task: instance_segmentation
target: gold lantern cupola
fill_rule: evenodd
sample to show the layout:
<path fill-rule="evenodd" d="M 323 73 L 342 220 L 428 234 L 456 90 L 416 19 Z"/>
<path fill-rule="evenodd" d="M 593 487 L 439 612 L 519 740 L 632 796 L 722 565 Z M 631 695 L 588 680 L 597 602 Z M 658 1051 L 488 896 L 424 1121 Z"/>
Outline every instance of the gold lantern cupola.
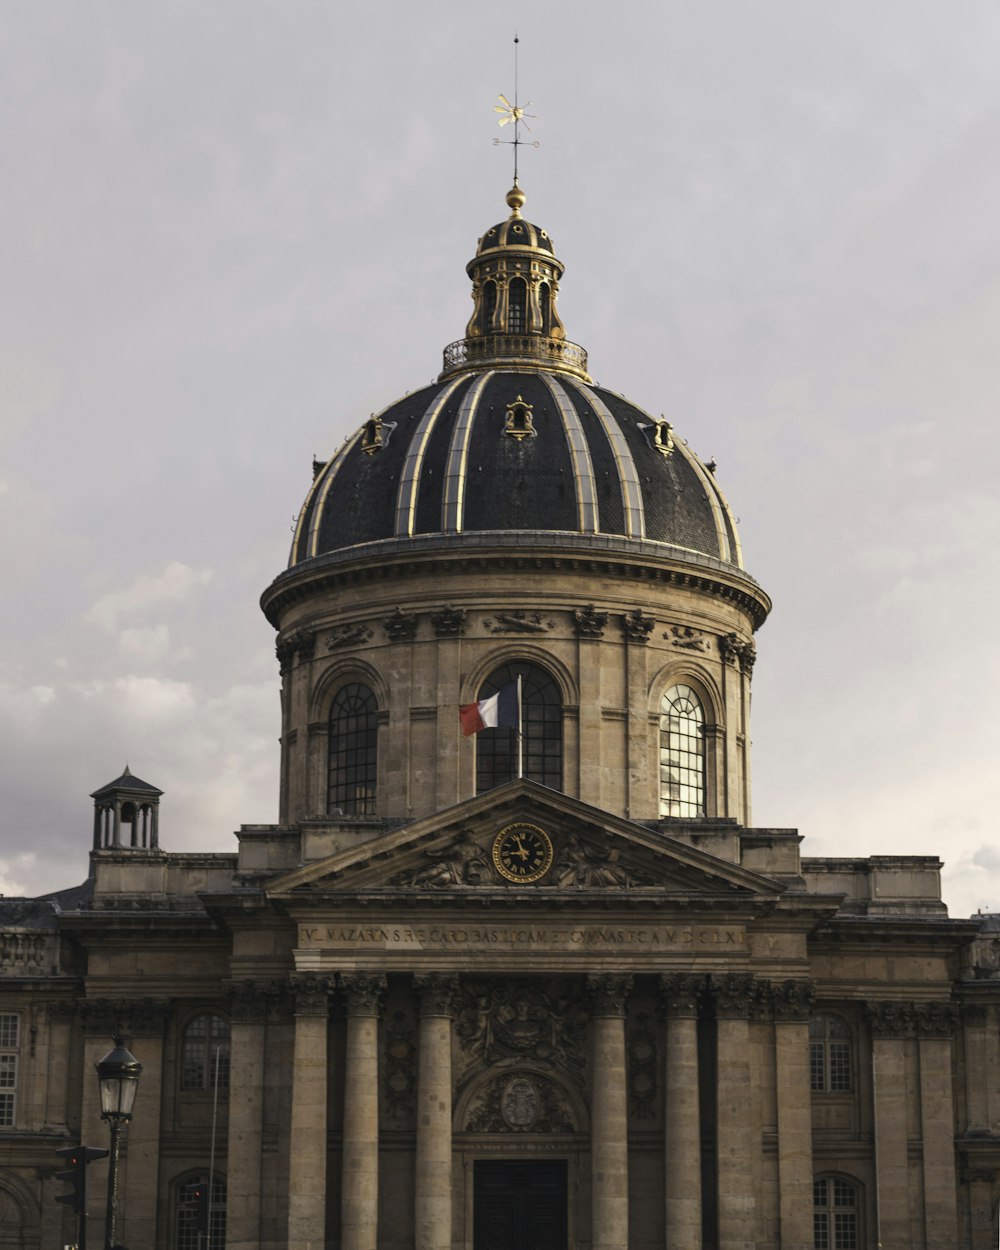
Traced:
<path fill-rule="evenodd" d="M 547 232 L 521 216 L 526 196 L 516 180 L 506 196 L 510 217 L 487 230 L 478 242 L 476 254 L 466 267 L 472 282 L 473 313 L 466 328 L 466 337 L 445 348 L 442 378 L 491 366 L 528 366 L 568 373 L 589 382 L 586 350 L 568 340 L 556 307 L 559 283 L 564 271 Z"/>

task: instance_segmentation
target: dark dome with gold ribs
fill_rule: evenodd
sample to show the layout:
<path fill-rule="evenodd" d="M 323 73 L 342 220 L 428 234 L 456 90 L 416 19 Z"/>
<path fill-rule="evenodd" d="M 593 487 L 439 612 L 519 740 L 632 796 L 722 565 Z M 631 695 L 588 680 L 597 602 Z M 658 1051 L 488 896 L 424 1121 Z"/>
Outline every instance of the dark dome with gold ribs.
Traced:
<path fill-rule="evenodd" d="M 659 418 L 652 417 L 622 397 L 568 374 L 551 371 L 485 367 L 442 380 L 397 402 L 367 422 L 319 472 L 299 518 L 290 560 L 293 565 L 335 551 L 383 540 L 407 540 L 419 536 L 529 531 L 646 540 L 743 568 L 734 520 L 713 475 Z"/>
<path fill-rule="evenodd" d="M 297 523 L 288 570 L 390 555 L 403 544 L 464 549 L 519 546 L 610 551 L 724 571 L 754 585 L 744 572 L 735 522 L 710 466 L 703 465 L 667 423 L 590 380 L 585 350 L 568 340 L 555 306 L 563 268 L 546 233 L 520 216 L 525 196 L 516 183 L 507 196 L 510 217 L 484 234 L 467 269 L 472 281 L 473 312 L 463 339 L 446 347 L 439 381 L 399 400 L 367 420 L 332 459 L 319 466 Z"/>

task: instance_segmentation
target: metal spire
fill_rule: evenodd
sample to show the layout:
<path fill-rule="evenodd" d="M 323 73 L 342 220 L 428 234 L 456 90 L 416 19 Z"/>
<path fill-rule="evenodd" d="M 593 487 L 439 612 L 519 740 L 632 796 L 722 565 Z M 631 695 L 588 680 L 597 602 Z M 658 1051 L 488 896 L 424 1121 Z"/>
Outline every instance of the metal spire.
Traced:
<path fill-rule="evenodd" d="M 509 144 L 513 147 L 514 163 L 514 185 L 518 186 L 518 149 L 526 143 L 520 136 L 520 128 L 522 124 L 529 133 L 531 129 L 527 122 L 527 118 L 535 119 L 535 116 L 524 111 L 532 106 L 532 100 L 522 107 L 518 104 L 518 50 L 519 38 L 515 33 L 514 42 L 514 99 L 513 104 L 502 92 L 498 97 L 500 103 L 493 106 L 494 113 L 500 114 L 498 123 L 501 127 L 512 123 L 514 127 L 514 136 L 513 140 L 494 139 L 494 145 Z M 540 145 L 538 141 L 527 141 L 527 145 L 537 149 Z"/>

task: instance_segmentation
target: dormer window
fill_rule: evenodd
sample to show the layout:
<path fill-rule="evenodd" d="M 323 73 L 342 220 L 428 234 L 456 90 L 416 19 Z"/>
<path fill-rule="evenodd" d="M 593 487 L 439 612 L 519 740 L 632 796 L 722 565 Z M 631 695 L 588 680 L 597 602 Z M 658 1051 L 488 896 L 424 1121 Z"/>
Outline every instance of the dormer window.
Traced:
<path fill-rule="evenodd" d="M 536 433 L 533 427 L 532 406 L 524 401 L 520 393 L 507 409 L 506 413 L 505 434 L 520 441 L 526 438 L 534 437 Z"/>
<path fill-rule="evenodd" d="M 396 427 L 396 423 L 383 422 L 381 418 L 373 414 L 364 425 L 361 446 L 362 452 L 368 455 L 372 455 L 381 450 L 387 443 L 392 432 Z"/>

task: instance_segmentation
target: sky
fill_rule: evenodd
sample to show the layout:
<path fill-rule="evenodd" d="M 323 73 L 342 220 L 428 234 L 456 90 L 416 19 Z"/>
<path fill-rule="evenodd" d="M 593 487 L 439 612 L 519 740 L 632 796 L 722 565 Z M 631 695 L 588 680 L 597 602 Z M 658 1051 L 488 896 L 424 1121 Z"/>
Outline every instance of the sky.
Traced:
<path fill-rule="evenodd" d="M 93 831 L 90 792 L 130 768 L 162 789 L 160 844 L 169 850 L 235 850 L 234 829 L 277 820 L 279 706 L 274 637 L 256 601 L 283 566 L 314 454 L 325 459 L 369 414 L 437 376 L 443 346 L 462 336 L 471 304 L 464 268 L 482 231 L 505 216 L 511 149 L 495 146 L 497 94 L 513 92 L 513 32 L 520 34 L 519 96 L 536 118 L 520 168 L 528 218 L 547 228 L 566 267 L 559 304 L 569 337 L 587 347 L 594 379 L 667 419 L 716 473 L 739 519 L 746 565 L 775 601 L 758 641 L 753 698 L 754 824 L 800 829 L 804 855 L 940 855 L 951 915 L 1000 910 L 998 653 L 1000 512 L 997 418 L 1000 385 L 1000 7 L 992 0 L 879 0 L 833 5 L 806 0 L 634 0 L 519 3 L 292 0 L 4 0 L 0 39 L 0 892 L 39 894 L 83 880 Z"/>

